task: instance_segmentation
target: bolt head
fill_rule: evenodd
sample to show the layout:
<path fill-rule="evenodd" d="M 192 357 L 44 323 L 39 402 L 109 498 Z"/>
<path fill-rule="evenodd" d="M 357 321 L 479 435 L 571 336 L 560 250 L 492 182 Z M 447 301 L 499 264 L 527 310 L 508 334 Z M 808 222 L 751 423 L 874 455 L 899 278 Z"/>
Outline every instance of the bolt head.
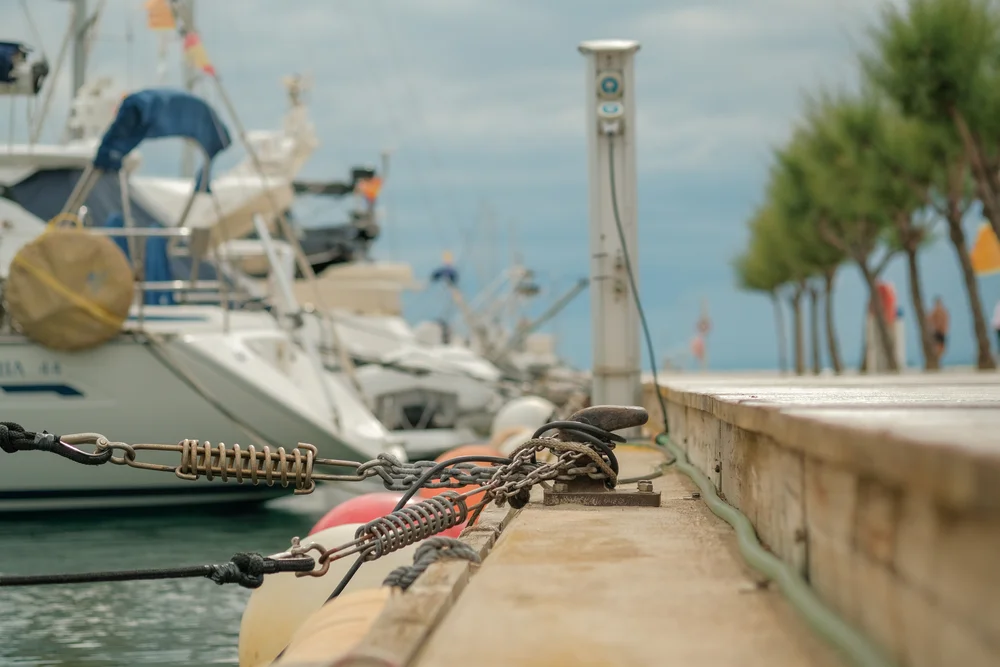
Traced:
<path fill-rule="evenodd" d="M 637 483 L 638 491 L 643 492 L 653 492 L 653 484 L 651 480 L 642 480 Z"/>
<path fill-rule="evenodd" d="M 555 482 L 553 488 L 555 492 L 563 493 L 569 490 L 568 484 L 565 482 Z"/>

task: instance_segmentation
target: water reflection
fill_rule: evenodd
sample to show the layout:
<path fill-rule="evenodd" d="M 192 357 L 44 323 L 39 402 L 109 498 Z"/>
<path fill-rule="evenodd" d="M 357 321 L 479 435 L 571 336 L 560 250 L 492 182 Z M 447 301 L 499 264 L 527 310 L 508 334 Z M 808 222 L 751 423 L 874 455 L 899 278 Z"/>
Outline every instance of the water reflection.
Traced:
<path fill-rule="evenodd" d="M 15 667 L 116 667 L 128 665 L 163 665 L 191 667 L 199 665 L 236 665 L 239 622 L 249 591 L 236 585 L 219 586 L 206 579 L 189 579 L 0 589 L 0 665 Z M 0 522 L 0 572 L 7 574 L 33 574 L 78 571 L 166 567 L 227 561 L 237 551 L 277 552 L 287 548 L 290 536 L 305 534 L 322 511 L 318 506 L 292 511 L 273 508 L 231 515 L 119 515 L 111 512 L 100 518 L 73 518 L 56 521 L 37 519 Z"/>

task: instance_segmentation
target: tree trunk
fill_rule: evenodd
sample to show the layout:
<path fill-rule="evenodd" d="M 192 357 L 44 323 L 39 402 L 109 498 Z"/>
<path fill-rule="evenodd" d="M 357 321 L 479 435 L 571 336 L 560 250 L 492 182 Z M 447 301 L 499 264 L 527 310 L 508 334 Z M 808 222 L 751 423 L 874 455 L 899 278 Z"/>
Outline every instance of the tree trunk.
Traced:
<path fill-rule="evenodd" d="M 966 245 L 966 240 L 962 224 L 961 215 L 952 210 L 947 217 L 950 239 L 959 259 L 970 308 L 973 319 L 978 351 L 977 358 L 977 367 L 984 370 L 997 368 L 992 354 L 986 322 L 982 308 L 978 283 Z"/>
<path fill-rule="evenodd" d="M 904 245 L 907 259 L 909 274 L 909 282 L 914 315 L 918 328 L 924 361 L 924 369 L 929 370 L 938 370 L 939 362 L 935 353 L 933 340 L 926 315 L 917 259 L 917 243 L 909 242 Z"/>
<path fill-rule="evenodd" d="M 810 308 L 810 344 L 812 359 L 812 371 L 814 375 L 820 374 L 822 368 L 820 344 L 819 319 L 819 290 L 814 286 L 809 286 Z"/>
<path fill-rule="evenodd" d="M 836 332 L 834 317 L 833 287 L 836 269 L 832 269 L 824 274 L 825 323 L 829 357 L 832 368 L 835 374 L 840 375 L 843 369 Z"/>
<path fill-rule="evenodd" d="M 865 262 L 865 260 L 857 261 L 869 290 L 879 339 L 878 342 L 887 358 L 888 367 L 891 372 L 898 372 L 898 365 L 896 361 L 893 340 L 890 334 L 881 298 L 877 288 L 875 276 Z"/>
<path fill-rule="evenodd" d="M 867 334 L 868 333 L 867 320 L 867 312 L 866 310 L 862 320 L 863 329 L 862 334 L 861 359 L 858 368 L 858 372 L 865 375 L 868 371 L 868 356 L 867 354 L 869 342 Z"/>
<path fill-rule="evenodd" d="M 770 294 L 774 310 L 776 333 L 776 338 L 778 349 L 778 364 L 779 370 L 782 375 L 787 372 L 787 339 L 782 306 L 776 291 Z"/>
<path fill-rule="evenodd" d="M 803 375 L 805 371 L 804 336 L 801 306 L 801 298 L 804 290 L 802 286 L 796 286 L 790 300 L 793 316 L 793 323 L 794 367 L 796 375 Z"/>
<path fill-rule="evenodd" d="M 984 215 L 990 223 L 995 233 L 1000 239 L 1000 202 L 997 195 L 996 183 L 993 176 L 984 163 L 983 155 L 965 118 L 957 108 L 953 107 L 948 110 L 960 137 L 975 180 Z"/>

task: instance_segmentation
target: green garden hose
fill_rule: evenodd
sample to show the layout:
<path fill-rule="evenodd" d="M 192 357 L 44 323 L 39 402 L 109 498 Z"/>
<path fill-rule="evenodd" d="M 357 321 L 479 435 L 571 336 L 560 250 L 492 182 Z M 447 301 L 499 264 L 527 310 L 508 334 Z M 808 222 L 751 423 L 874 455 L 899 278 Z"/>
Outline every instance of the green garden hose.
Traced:
<path fill-rule="evenodd" d="M 701 492 L 701 496 L 713 513 L 731 525 L 736 533 L 739 551 L 750 566 L 777 584 L 790 603 L 821 636 L 859 667 L 893 667 L 894 663 L 886 657 L 871 641 L 822 603 L 808 583 L 790 566 L 763 548 L 757 537 L 754 527 L 746 516 L 720 498 L 712 482 L 697 468 L 690 463 L 685 452 L 665 435 L 657 437 L 657 443 L 664 446 L 675 458 L 675 466 L 695 482 Z"/>

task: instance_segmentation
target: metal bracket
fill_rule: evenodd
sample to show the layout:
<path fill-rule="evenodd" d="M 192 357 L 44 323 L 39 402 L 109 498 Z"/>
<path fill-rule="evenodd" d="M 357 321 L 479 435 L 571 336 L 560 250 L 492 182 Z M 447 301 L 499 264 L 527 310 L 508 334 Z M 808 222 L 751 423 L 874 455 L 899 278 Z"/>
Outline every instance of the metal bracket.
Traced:
<path fill-rule="evenodd" d="M 545 490 L 543 494 L 543 505 L 548 506 L 571 504 L 600 507 L 660 507 L 661 491 L 653 491 L 651 483 L 640 483 L 638 490 L 607 489 L 603 480 L 593 480 L 585 478 L 566 482 L 557 482 L 551 490 Z"/>

